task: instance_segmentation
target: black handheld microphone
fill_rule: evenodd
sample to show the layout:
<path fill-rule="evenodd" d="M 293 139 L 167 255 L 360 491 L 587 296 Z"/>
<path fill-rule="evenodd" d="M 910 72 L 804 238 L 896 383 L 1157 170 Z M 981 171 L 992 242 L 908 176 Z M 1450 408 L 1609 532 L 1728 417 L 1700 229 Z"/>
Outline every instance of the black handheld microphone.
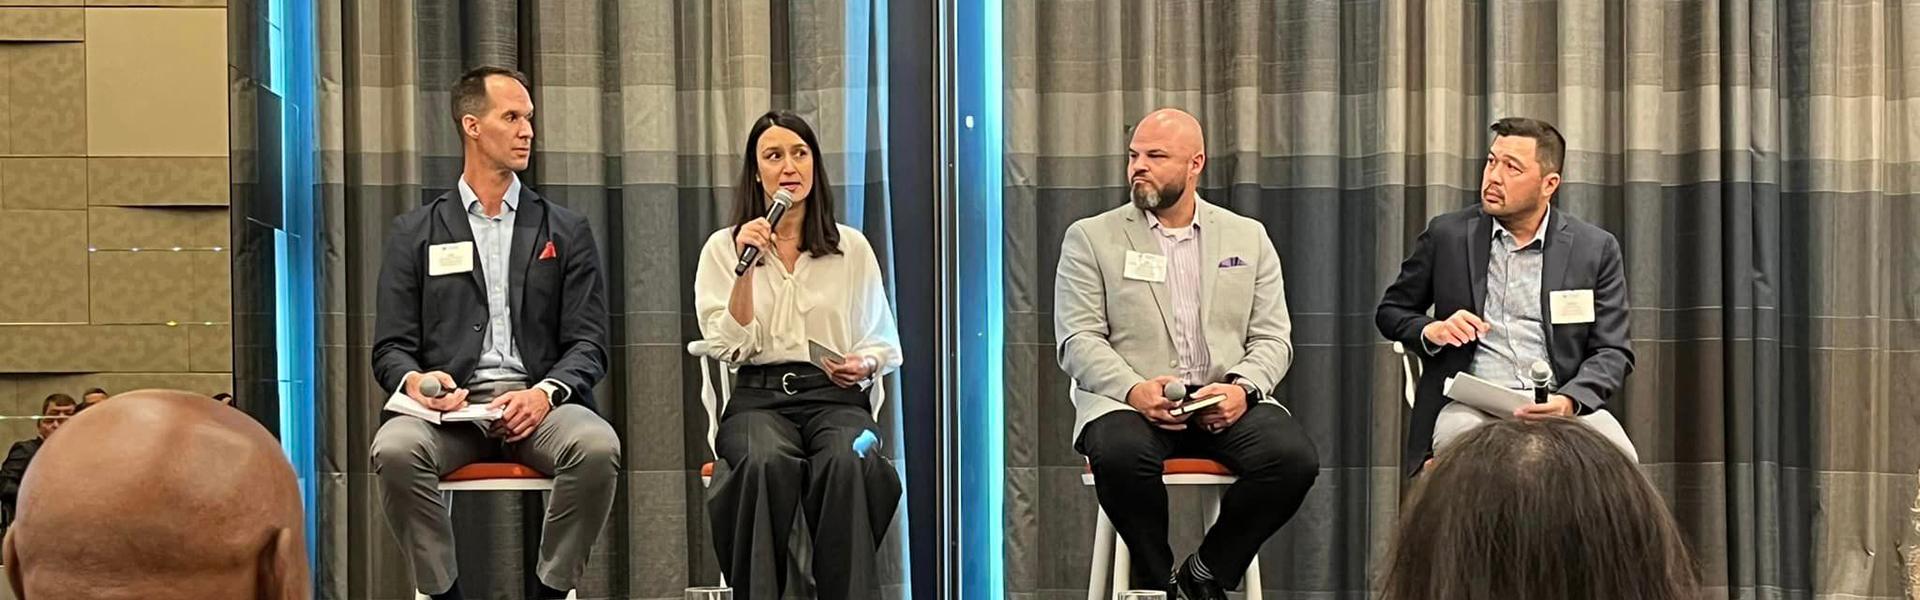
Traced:
<path fill-rule="evenodd" d="M 1537 405 L 1548 403 L 1549 387 L 1551 383 L 1552 374 L 1550 365 L 1545 360 L 1537 360 L 1530 365 L 1529 376 L 1533 383 L 1534 399 Z"/>
<path fill-rule="evenodd" d="M 792 202 L 792 193 L 783 188 L 776 192 L 773 198 L 773 204 L 770 208 L 767 217 L 770 227 L 777 225 Z M 748 246 L 742 253 L 735 269 L 736 276 L 743 275 L 758 259 L 761 249 L 757 246 Z"/>

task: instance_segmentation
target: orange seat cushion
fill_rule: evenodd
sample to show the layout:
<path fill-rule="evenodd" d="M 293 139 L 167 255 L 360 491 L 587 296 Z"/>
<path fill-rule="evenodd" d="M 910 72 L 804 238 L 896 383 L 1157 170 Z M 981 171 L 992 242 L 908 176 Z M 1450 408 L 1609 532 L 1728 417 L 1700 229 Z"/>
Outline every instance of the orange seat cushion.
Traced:
<path fill-rule="evenodd" d="M 1232 476 L 1233 474 L 1225 465 L 1213 460 L 1193 458 L 1172 458 L 1165 461 L 1163 467 L 1163 475 L 1209 475 Z M 1091 473 L 1091 464 L 1086 467 L 1087 472 Z"/>
<path fill-rule="evenodd" d="M 502 462 L 477 462 L 458 469 L 442 478 L 443 481 L 452 482 L 492 479 L 545 479 L 549 477 L 523 464 Z"/>
<path fill-rule="evenodd" d="M 703 464 L 700 471 L 702 477 L 712 477 L 714 472 L 715 462 L 708 462 Z"/>

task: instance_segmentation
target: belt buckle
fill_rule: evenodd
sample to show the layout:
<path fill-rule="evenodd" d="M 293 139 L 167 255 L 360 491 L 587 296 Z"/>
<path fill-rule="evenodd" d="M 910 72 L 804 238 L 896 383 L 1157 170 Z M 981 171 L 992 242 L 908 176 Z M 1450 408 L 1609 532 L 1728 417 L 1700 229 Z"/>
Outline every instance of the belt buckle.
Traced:
<path fill-rule="evenodd" d="M 781 382 L 781 388 L 787 395 L 792 396 L 797 395 L 797 392 L 791 389 L 790 384 L 791 380 L 797 375 L 790 371 L 782 375 Z"/>

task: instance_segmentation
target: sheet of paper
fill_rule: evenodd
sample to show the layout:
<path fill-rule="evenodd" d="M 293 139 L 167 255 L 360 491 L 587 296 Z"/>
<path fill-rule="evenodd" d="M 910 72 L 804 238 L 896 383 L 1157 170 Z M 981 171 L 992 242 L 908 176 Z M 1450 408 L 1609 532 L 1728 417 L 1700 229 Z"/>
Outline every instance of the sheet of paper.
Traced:
<path fill-rule="evenodd" d="M 1533 403 L 1533 395 L 1527 391 L 1513 389 L 1494 384 L 1488 381 L 1463 372 L 1454 377 L 1446 379 L 1443 388 L 1443 394 L 1447 397 L 1490 414 L 1504 418 L 1513 418 L 1513 413 L 1519 408 Z"/>
<path fill-rule="evenodd" d="M 427 407 L 402 392 L 394 392 L 384 406 L 384 410 L 404 415 L 412 416 L 436 424 L 455 422 L 490 421 L 499 419 L 500 411 L 490 409 L 488 404 L 469 404 L 465 407 L 444 413 Z"/>
<path fill-rule="evenodd" d="M 470 404 L 465 407 L 444 413 L 441 417 L 443 422 L 490 421 L 500 418 L 501 412 L 492 409 L 486 404 Z"/>
<path fill-rule="evenodd" d="M 441 413 L 424 406 L 403 392 L 397 390 L 391 395 L 383 408 L 387 411 L 419 418 L 435 424 L 441 423 Z"/>

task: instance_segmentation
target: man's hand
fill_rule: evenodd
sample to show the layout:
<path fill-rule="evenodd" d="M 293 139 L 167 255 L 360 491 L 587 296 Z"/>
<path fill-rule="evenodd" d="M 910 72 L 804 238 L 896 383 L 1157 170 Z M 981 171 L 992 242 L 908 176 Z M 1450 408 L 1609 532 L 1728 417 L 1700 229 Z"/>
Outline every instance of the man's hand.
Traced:
<path fill-rule="evenodd" d="M 1204 398 L 1219 395 L 1225 396 L 1220 402 L 1198 412 L 1198 424 L 1209 433 L 1218 433 L 1230 427 L 1244 415 L 1248 407 L 1245 389 L 1236 384 L 1224 383 L 1215 383 L 1204 387 L 1190 396 L 1194 398 Z"/>
<path fill-rule="evenodd" d="M 830 363 L 828 372 L 834 384 L 843 388 L 852 388 L 870 377 L 874 371 L 875 362 L 862 355 L 849 354 L 844 356 L 837 362 Z"/>
<path fill-rule="evenodd" d="M 490 409 L 501 411 L 501 416 L 493 422 L 493 431 L 509 443 L 518 442 L 529 436 L 548 415 L 553 408 L 546 391 L 532 388 L 505 393 L 495 398 L 489 405 Z"/>
<path fill-rule="evenodd" d="M 1177 405 L 1163 396 L 1166 384 L 1178 380 L 1173 376 L 1159 376 L 1136 384 L 1130 389 L 1126 399 L 1127 403 L 1143 414 L 1155 426 L 1166 430 L 1177 431 L 1187 429 L 1186 421 L 1191 415 L 1172 416 L 1168 411 Z"/>
<path fill-rule="evenodd" d="M 1542 420 L 1555 417 L 1570 417 L 1576 414 L 1574 401 L 1568 396 L 1557 394 L 1549 395 L 1547 404 L 1528 404 L 1515 410 L 1514 416 L 1520 419 L 1532 421 Z"/>
<path fill-rule="evenodd" d="M 450 375 L 442 371 L 432 371 L 425 373 L 412 373 L 403 383 L 405 393 L 417 402 L 432 410 L 443 412 L 457 409 L 465 405 L 469 390 L 458 387 Z M 429 397 L 422 394 L 419 385 L 427 378 L 433 378 L 440 382 L 443 393 L 440 397 Z"/>
<path fill-rule="evenodd" d="M 1479 317 L 1466 310 L 1460 310 L 1448 318 L 1428 324 L 1422 331 L 1423 338 L 1436 346 L 1462 346 L 1476 340 L 1490 329 L 1489 325 Z"/>

